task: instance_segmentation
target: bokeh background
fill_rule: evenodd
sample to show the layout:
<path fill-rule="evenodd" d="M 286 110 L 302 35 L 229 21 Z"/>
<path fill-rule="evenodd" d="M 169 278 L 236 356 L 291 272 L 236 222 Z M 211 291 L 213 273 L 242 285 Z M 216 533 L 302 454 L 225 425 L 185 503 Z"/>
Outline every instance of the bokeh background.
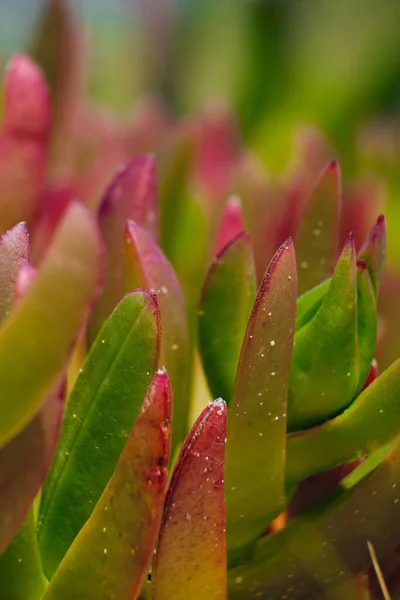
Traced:
<path fill-rule="evenodd" d="M 66 2 L 80 31 L 76 44 L 77 62 L 85 65 L 82 86 L 89 98 L 120 115 L 130 115 L 133 107 L 156 97 L 171 118 L 197 113 L 210 105 L 222 105 L 233 111 L 242 143 L 254 152 L 269 173 L 283 173 L 293 159 L 294 139 L 299 127 L 313 126 L 322 132 L 340 163 L 345 181 L 359 179 L 379 181 L 381 199 L 389 224 L 389 256 L 392 263 L 400 265 L 400 11 L 400 0 L 70 0 Z M 32 48 L 32 38 L 40 23 L 44 0 L 0 0 L 0 62 L 3 66 L 11 53 Z M 57 31 L 48 34 L 56 45 Z"/>

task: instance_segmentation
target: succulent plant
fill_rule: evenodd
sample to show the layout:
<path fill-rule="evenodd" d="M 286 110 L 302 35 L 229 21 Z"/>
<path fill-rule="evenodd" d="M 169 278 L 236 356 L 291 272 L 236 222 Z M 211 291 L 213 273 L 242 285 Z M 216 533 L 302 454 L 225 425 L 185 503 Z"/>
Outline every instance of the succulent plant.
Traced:
<path fill-rule="evenodd" d="M 306 131 L 302 143 L 310 154 L 284 181 L 267 180 L 255 159 L 238 143 L 231 116 L 222 111 L 173 124 L 164 122 L 162 141 L 157 140 L 159 175 L 154 155 L 133 153 L 126 121 L 119 124 L 112 140 L 103 132 L 104 120 L 91 121 L 72 90 L 74 68 L 62 79 L 42 54 L 43 32 L 32 52 L 44 66 L 52 86 L 52 101 L 42 70 L 26 55 L 15 56 L 7 66 L 0 150 L 0 600 L 213 599 L 377 599 L 371 565 L 378 560 L 398 591 L 400 524 L 400 359 L 378 375 L 376 353 L 396 336 L 396 327 L 382 330 L 378 299 L 381 281 L 385 283 L 386 224 L 383 215 L 370 224 L 369 196 L 355 197 L 342 206 L 340 171 L 318 133 Z M 90 170 L 63 161 L 82 145 L 81 124 L 86 134 L 92 124 L 98 146 Z M 66 45 L 71 34 L 61 2 L 53 2 L 43 30 L 55 25 Z M 124 163 L 98 198 L 107 161 Z"/>

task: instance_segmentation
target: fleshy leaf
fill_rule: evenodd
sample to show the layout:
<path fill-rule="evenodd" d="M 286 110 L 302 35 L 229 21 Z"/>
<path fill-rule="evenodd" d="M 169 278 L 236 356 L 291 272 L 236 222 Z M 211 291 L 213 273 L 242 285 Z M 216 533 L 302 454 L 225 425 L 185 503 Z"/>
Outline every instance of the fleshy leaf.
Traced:
<path fill-rule="evenodd" d="M 0 555 L 0 600 L 18 600 L 28 598 L 31 600 L 39 600 L 46 588 L 47 582 L 42 571 L 40 556 L 37 545 L 34 520 L 32 511 L 30 511 L 27 517 L 16 535 L 4 554 Z"/>
<path fill-rule="evenodd" d="M 298 265 L 299 295 L 319 284 L 332 274 L 337 254 L 339 223 L 341 200 L 340 177 L 339 167 L 336 161 L 332 161 L 323 171 L 304 210 L 296 236 L 294 240 Z"/>
<path fill-rule="evenodd" d="M 400 538 L 400 506 L 399 491 L 400 469 L 400 445 L 378 466 L 373 462 L 369 475 L 362 464 L 343 481 L 339 490 L 311 512 L 293 521 L 283 530 L 260 541 L 252 558 L 252 565 L 239 567 L 230 572 L 229 598 L 236 599 L 246 597 L 247 592 L 262 597 L 281 597 L 286 594 L 290 600 L 300 598 L 312 598 L 322 589 L 327 591 L 366 569 L 371 563 L 366 540 L 372 543 L 378 556 L 385 556 Z"/>
<path fill-rule="evenodd" d="M 199 344 L 206 376 L 213 396 L 222 396 L 229 404 L 231 397 L 241 349 L 248 319 L 255 296 L 255 273 L 250 235 L 242 233 L 223 249 L 210 268 L 203 290 L 199 313 Z"/>
<path fill-rule="evenodd" d="M 137 290 L 124 297 L 104 325 L 89 354 L 78 377 L 67 404 L 61 433 L 54 462 L 43 491 L 38 523 L 38 537 L 45 573 L 50 579 L 76 536 L 89 517 L 113 472 L 139 411 L 149 385 L 158 363 L 160 330 L 158 304 L 155 296 L 146 290 Z"/>
<path fill-rule="evenodd" d="M 242 205 L 239 197 L 235 196 L 229 196 L 221 221 L 217 237 L 215 252 L 216 255 L 220 254 L 228 244 L 229 244 L 241 234 L 243 233 L 245 229 Z"/>
<path fill-rule="evenodd" d="M 58 385 L 56 390 L 52 393 L 40 411 L 26 427 L 4 447 L 0 451 L 0 554 L 4 551 L 23 522 L 36 495 L 43 483 L 51 463 L 57 440 L 63 412 L 62 390 Z"/>
<path fill-rule="evenodd" d="M 297 482 L 313 474 L 366 456 L 375 450 L 391 442 L 400 434 L 400 406 L 398 401 L 400 390 L 400 359 L 385 371 L 366 388 L 362 392 L 343 413 L 331 420 L 310 430 L 293 434 L 288 437 L 286 475 L 289 482 Z"/>
<path fill-rule="evenodd" d="M 0 448 L 21 431 L 36 413 L 60 375 L 68 357 L 70 349 L 85 318 L 98 288 L 100 278 L 101 244 L 95 222 L 86 209 L 78 204 L 72 204 L 64 218 L 34 282 L 23 298 L 4 322 L 0 332 L 0 410 L 2 417 L 0 423 Z"/>
<path fill-rule="evenodd" d="M 0 238 L 0 323 L 8 315 L 11 308 L 18 270 L 21 265 L 29 263 L 30 257 L 29 236 L 27 228 L 25 223 L 20 223 L 5 233 Z"/>
<path fill-rule="evenodd" d="M 172 431 L 172 448 L 183 441 L 187 433 L 188 421 L 190 387 L 189 377 L 190 373 L 189 364 L 190 359 L 185 305 L 182 291 L 178 280 L 172 267 L 149 233 L 131 220 L 127 225 L 126 232 L 124 281 L 126 292 L 136 287 L 145 287 L 158 293 L 158 303 L 160 308 L 162 332 L 161 343 L 160 364 L 165 366 L 171 379 L 174 399 L 174 419 Z"/>
<path fill-rule="evenodd" d="M 371 368 L 371 364 L 374 357 L 377 337 L 378 321 L 376 295 L 371 281 L 369 272 L 366 267 L 364 262 L 357 262 L 357 293 L 358 315 L 358 331 L 357 335 L 358 341 L 359 367 L 359 380 L 357 392 L 363 388 Z"/>
<path fill-rule="evenodd" d="M 135 158 L 123 168 L 116 176 L 105 193 L 99 208 L 99 217 L 100 227 L 106 244 L 107 252 L 106 274 L 103 293 L 96 304 L 90 325 L 89 336 L 92 341 L 124 293 L 124 263 L 125 229 L 127 220 L 133 220 L 146 229 L 155 236 L 157 232 L 156 212 L 157 208 L 155 164 L 154 158 L 150 156 Z"/>
<path fill-rule="evenodd" d="M 293 244 L 290 239 L 276 253 L 267 270 L 258 292 L 246 331 L 229 411 L 226 460 L 227 540 L 231 563 L 236 561 L 244 549 L 263 533 L 269 524 L 284 509 L 285 491 L 286 409 L 295 319 L 297 282 L 295 257 Z"/>
<path fill-rule="evenodd" d="M 375 224 L 360 250 L 358 257 L 358 261 L 365 261 L 371 280 L 376 295 L 377 295 L 382 274 L 386 252 L 386 224 L 384 216 L 380 215 Z"/>
<path fill-rule="evenodd" d="M 306 325 L 296 332 L 294 342 L 288 401 L 288 431 L 294 431 L 313 426 L 323 421 L 349 405 L 356 391 L 359 379 L 359 363 L 357 343 L 357 274 L 353 236 L 349 236 L 335 270 L 322 304 L 316 314 Z"/>
<path fill-rule="evenodd" d="M 0 218 L 0 234 L 24 220 L 30 223 L 35 212 L 45 173 L 47 141 L 50 127 L 50 107 L 47 87 L 42 74 L 38 67 L 27 56 L 19 55 L 12 58 L 8 65 L 5 86 L 5 97 L 2 129 L 0 135 L 0 203 L 2 208 Z"/>
<path fill-rule="evenodd" d="M 165 508 L 152 573 L 151 599 L 156 600 L 181 600 L 226 599 L 226 558 L 224 480 L 224 466 L 226 426 L 226 406 L 223 401 L 217 400 L 209 405 L 201 414 L 192 428 L 183 446 L 175 466 L 168 490 Z"/>
<path fill-rule="evenodd" d="M 150 387 L 141 411 L 114 471 L 92 514 L 75 539 L 52 579 L 43 600 L 56 600 L 114 598 L 130 600 L 137 597 L 151 561 L 161 519 L 168 478 L 168 467 L 170 448 L 171 393 L 168 376 L 162 371 L 157 373 Z"/>

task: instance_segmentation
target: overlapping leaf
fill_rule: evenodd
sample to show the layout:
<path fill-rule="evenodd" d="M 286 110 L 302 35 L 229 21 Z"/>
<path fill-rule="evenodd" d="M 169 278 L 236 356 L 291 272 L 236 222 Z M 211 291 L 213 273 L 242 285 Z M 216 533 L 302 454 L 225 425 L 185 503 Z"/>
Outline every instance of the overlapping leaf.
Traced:
<path fill-rule="evenodd" d="M 123 168 L 116 176 L 105 193 L 99 208 L 99 216 L 100 226 L 107 249 L 106 273 L 103 293 L 96 305 L 91 321 L 89 334 L 90 340 L 94 339 L 106 319 L 123 296 L 124 290 L 124 254 L 126 221 L 130 219 L 135 221 L 155 236 L 157 232 L 157 208 L 155 162 L 153 157 L 146 156 L 134 159 Z"/>
<path fill-rule="evenodd" d="M 337 265 L 326 294 L 318 311 L 311 320 L 296 332 L 291 370 L 288 403 L 288 431 L 294 431 L 315 425 L 349 405 L 356 391 L 359 379 L 359 361 L 357 343 L 357 276 L 355 251 L 353 237 L 349 236 Z"/>
<path fill-rule="evenodd" d="M 0 409 L 2 417 L 0 424 L 0 447 L 4 446 L 11 438 L 18 434 L 33 417 L 44 401 L 48 392 L 55 383 L 65 365 L 72 344 L 86 316 L 99 284 L 101 255 L 98 231 L 94 221 L 84 207 L 73 203 L 64 218 L 34 282 L 23 298 L 4 322 L 0 332 Z"/>
<path fill-rule="evenodd" d="M 290 482 L 298 482 L 312 474 L 368 455 L 378 448 L 387 444 L 396 438 L 400 433 L 400 406 L 398 401 L 400 385 L 400 361 L 397 361 L 369 385 L 352 403 L 350 407 L 341 414 L 323 424 L 303 432 L 296 433 L 288 437 L 286 475 Z"/>
<path fill-rule="evenodd" d="M 51 577 L 79 531 L 89 517 L 113 471 L 138 414 L 149 384 L 158 364 L 160 328 L 158 306 L 155 296 L 145 290 L 137 290 L 124 297 L 106 322 L 94 344 L 83 366 L 67 404 L 60 439 L 52 468 L 43 491 L 38 527 L 38 537 L 46 576 Z"/>
<path fill-rule="evenodd" d="M 344 480 L 339 491 L 311 512 L 296 519 L 283 530 L 260 541 L 254 554 L 252 564 L 238 567 L 230 572 L 229 583 L 229 597 L 233 599 L 247 597 L 281 597 L 286 595 L 288 600 L 313 597 L 324 591 L 329 595 L 329 589 L 338 586 L 366 569 L 372 563 L 366 541 L 372 542 L 379 558 L 385 556 L 398 541 L 400 534 L 400 501 L 399 494 L 400 460 L 399 446 L 397 446 L 379 467 L 374 461 L 366 470 L 362 465 Z"/>
<path fill-rule="evenodd" d="M 189 379 L 190 371 L 189 367 L 190 359 L 185 305 L 181 287 L 172 267 L 150 234 L 134 222 L 129 220 L 126 230 L 125 260 L 124 279 L 125 290 L 129 291 L 135 287 L 145 287 L 157 293 L 158 303 L 160 308 L 162 332 L 160 362 L 167 370 L 171 379 L 174 399 L 174 420 L 172 432 L 172 449 L 182 442 L 187 432 L 188 422 L 190 383 Z"/>
<path fill-rule="evenodd" d="M 171 391 L 168 377 L 165 372 L 157 372 L 151 385 L 139 416 L 134 426 L 113 474 L 90 517 L 76 538 L 52 579 L 42 600 L 69 600 L 74 597 L 89 600 L 98 600 L 102 598 L 117 598 L 121 600 L 130 600 L 137 597 L 151 560 L 161 518 L 168 477 L 168 467 L 170 447 L 171 407 Z"/>
<path fill-rule="evenodd" d="M 242 349 L 231 402 L 229 408 L 226 463 L 227 538 L 231 564 L 235 562 L 245 550 L 267 527 L 272 519 L 276 517 L 284 507 L 285 493 L 286 408 L 295 321 L 297 283 L 295 258 L 293 243 L 289 240 L 279 249 L 267 270 L 260 288 L 251 314 Z"/>
<path fill-rule="evenodd" d="M 199 311 L 199 344 L 205 372 L 213 397 L 221 396 L 229 403 L 231 398 L 241 349 L 247 323 L 255 296 L 255 274 L 251 242 L 249 235 L 243 233 L 236 237 L 217 257 L 210 269 L 204 286 Z"/>

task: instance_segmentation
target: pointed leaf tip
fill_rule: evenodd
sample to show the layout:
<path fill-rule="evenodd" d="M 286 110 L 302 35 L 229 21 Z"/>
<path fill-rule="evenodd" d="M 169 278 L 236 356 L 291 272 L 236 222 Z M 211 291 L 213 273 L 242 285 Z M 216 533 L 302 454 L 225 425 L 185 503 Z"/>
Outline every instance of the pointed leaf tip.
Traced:
<path fill-rule="evenodd" d="M 287 398 L 296 310 L 297 274 L 294 246 L 292 240 L 287 240 L 276 253 L 265 274 L 252 309 L 242 347 L 229 412 L 226 463 L 227 537 L 231 564 L 241 558 L 240 554 L 263 532 L 284 507 L 285 493 L 285 462 Z"/>
<path fill-rule="evenodd" d="M 142 156 L 134 159 L 123 167 L 116 175 L 103 196 L 99 209 L 99 217 L 100 227 L 106 245 L 108 257 L 105 281 L 103 293 L 96 306 L 92 317 L 89 332 L 89 337 L 92 342 L 106 319 L 123 296 L 124 292 L 124 258 L 125 230 L 127 221 L 131 220 L 136 222 L 156 238 L 157 234 L 157 199 L 155 161 L 152 156 Z"/>
<path fill-rule="evenodd" d="M 212 599 L 224 600 L 226 596 L 226 553 L 225 530 L 224 469 L 227 412 L 225 402 L 220 400 L 211 403 L 201 414 L 193 426 L 181 450 L 169 485 L 152 574 L 152 600 L 185 600 L 189 597 L 193 600 Z"/>
<path fill-rule="evenodd" d="M 255 273 L 251 240 L 249 234 L 242 232 L 229 242 L 218 255 L 210 267 L 204 284 L 199 307 L 199 345 L 206 376 L 213 396 L 223 396 L 229 404 L 232 395 L 232 391 L 244 335 L 256 292 Z"/>

